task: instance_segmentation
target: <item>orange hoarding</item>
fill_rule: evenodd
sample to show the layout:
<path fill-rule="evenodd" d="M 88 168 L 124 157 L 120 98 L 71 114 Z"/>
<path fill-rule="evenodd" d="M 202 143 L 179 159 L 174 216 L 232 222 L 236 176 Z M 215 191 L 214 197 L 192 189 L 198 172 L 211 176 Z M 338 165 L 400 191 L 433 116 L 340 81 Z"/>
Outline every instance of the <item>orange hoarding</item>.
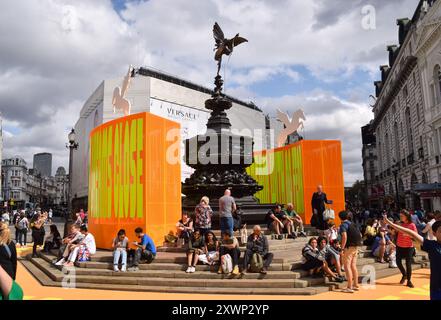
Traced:
<path fill-rule="evenodd" d="M 181 207 L 180 124 L 148 113 L 141 113 L 117 119 L 102 125 L 93 130 L 90 136 L 89 208 L 89 227 L 96 240 L 98 248 L 107 249 L 111 247 L 111 242 L 119 229 L 125 229 L 130 241 L 136 241 L 134 231 L 139 226 L 152 237 L 156 245 L 161 245 L 166 234 L 171 230 L 175 230 L 175 225 L 181 215 Z"/>
<path fill-rule="evenodd" d="M 338 212 L 345 209 L 343 170 L 340 141 L 325 141 L 303 140 L 294 144 L 280 148 L 258 152 L 254 154 L 255 162 L 248 170 L 249 174 L 255 178 L 264 189 L 256 194 L 261 203 L 293 203 L 297 212 L 309 224 L 312 215 L 311 200 L 313 194 L 319 184 L 323 185 L 327 197 L 334 202 L 332 206 L 336 214 L 336 220 L 339 224 Z"/>

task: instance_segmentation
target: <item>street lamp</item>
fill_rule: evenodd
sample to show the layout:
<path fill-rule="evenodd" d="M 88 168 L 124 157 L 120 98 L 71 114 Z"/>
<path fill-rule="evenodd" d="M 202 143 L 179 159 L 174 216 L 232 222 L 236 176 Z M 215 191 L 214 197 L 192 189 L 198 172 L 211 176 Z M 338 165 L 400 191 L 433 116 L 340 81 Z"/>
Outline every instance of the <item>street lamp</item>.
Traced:
<path fill-rule="evenodd" d="M 399 199 L 398 182 L 398 173 L 400 169 L 400 166 L 398 162 L 394 159 L 394 163 L 392 167 L 392 171 L 395 179 L 395 191 L 396 201 L 395 199 L 396 205 L 396 209 L 399 210 Z"/>
<path fill-rule="evenodd" d="M 78 149 L 79 145 L 76 141 L 76 134 L 74 129 L 72 128 L 71 132 L 68 135 L 68 144 L 66 144 L 66 148 L 68 148 L 70 152 L 69 157 L 69 181 L 68 202 L 68 206 L 67 215 L 65 215 L 65 221 L 64 236 L 66 236 L 68 231 L 67 228 L 68 224 L 72 222 L 72 182 L 73 160 L 73 154 L 74 150 Z"/>

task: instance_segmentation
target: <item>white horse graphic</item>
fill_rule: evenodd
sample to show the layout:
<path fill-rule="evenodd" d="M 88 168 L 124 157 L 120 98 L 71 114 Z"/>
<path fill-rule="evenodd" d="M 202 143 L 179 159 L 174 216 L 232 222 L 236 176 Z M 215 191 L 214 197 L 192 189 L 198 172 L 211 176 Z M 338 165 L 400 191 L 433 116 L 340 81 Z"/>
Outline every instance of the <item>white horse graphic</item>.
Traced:
<path fill-rule="evenodd" d="M 277 147 L 282 147 L 284 146 L 288 136 L 293 133 L 298 131 L 300 128 L 304 128 L 304 124 L 303 121 L 307 121 L 305 115 L 302 109 L 300 109 L 294 112 L 292 119 L 290 119 L 287 113 L 284 113 L 277 109 L 277 118 L 285 125 L 285 129 L 281 131 L 277 139 Z"/>
<path fill-rule="evenodd" d="M 131 65 L 127 74 L 123 81 L 122 86 L 121 88 L 117 87 L 114 89 L 112 102 L 114 113 L 116 113 L 116 110 L 122 110 L 124 114 L 124 116 L 126 116 L 130 115 L 131 111 L 131 105 L 130 101 L 125 98 L 125 96 L 130 86 L 133 67 Z"/>

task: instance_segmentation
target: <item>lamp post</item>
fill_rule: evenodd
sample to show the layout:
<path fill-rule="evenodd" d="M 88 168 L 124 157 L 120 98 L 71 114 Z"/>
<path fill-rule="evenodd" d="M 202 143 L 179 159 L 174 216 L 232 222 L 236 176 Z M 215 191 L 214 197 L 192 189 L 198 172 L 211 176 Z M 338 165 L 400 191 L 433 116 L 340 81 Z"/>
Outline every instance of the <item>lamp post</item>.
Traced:
<path fill-rule="evenodd" d="M 76 136 L 75 131 L 73 128 L 70 133 L 68 135 L 68 144 L 66 144 L 66 148 L 68 148 L 70 152 L 69 155 L 69 175 L 68 198 L 68 208 L 67 213 L 65 216 L 65 221 L 64 236 L 66 236 L 68 231 L 67 228 L 68 224 L 72 222 L 72 182 L 73 160 L 73 154 L 74 150 L 78 149 L 79 145 L 76 141 Z"/>
<path fill-rule="evenodd" d="M 394 160 L 394 163 L 392 167 L 392 171 L 395 179 L 395 192 L 396 200 L 395 198 L 396 205 L 396 209 L 399 210 L 399 199 L 398 182 L 398 177 L 399 167 L 399 163 Z"/>

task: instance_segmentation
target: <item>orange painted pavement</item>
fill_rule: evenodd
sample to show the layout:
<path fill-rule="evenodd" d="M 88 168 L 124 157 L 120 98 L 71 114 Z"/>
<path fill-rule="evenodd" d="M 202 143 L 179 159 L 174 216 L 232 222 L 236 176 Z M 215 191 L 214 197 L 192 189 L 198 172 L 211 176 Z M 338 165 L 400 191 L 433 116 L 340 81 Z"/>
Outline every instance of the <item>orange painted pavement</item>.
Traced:
<path fill-rule="evenodd" d="M 266 296 L 256 295 L 252 296 L 242 295 L 200 295 L 153 293 L 98 290 L 80 289 L 66 289 L 54 287 L 43 287 L 19 262 L 18 271 L 17 282 L 22 286 L 26 300 L 135 300 L 239 300 L 237 301 L 246 300 L 429 300 L 429 269 L 422 269 L 415 271 L 413 277 L 414 289 L 410 289 L 404 286 L 397 284 L 402 276 L 398 275 L 383 279 L 378 281 L 375 290 L 361 289 L 359 293 L 351 294 L 336 292 L 329 292 L 313 296 Z"/>

